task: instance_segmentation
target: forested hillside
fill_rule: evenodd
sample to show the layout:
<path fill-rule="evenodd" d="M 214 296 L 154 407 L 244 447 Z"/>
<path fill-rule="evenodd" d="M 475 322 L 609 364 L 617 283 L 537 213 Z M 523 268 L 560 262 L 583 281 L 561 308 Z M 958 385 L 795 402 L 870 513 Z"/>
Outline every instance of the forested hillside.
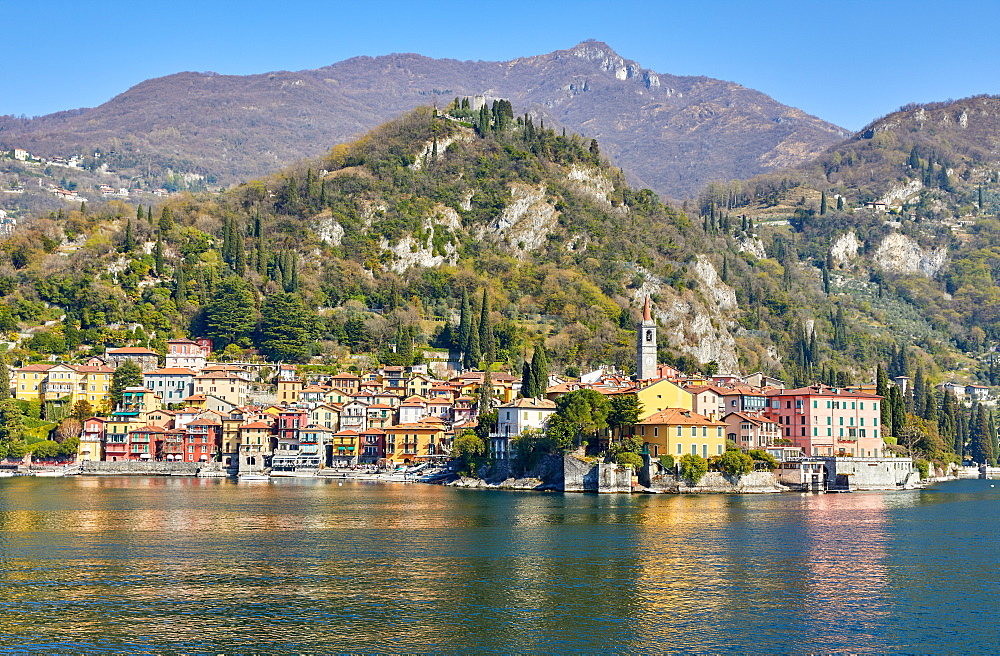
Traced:
<path fill-rule="evenodd" d="M 875 122 L 813 162 L 748 181 L 709 185 L 698 205 L 710 226 L 737 237 L 746 252 L 793 263 L 807 278 L 799 281 L 793 271 L 789 284 L 821 284 L 852 322 L 892 334 L 902 343 L 914 343 L 937 378 L 958 374 L 999 384 L 993 352 L 1000 339 L 1000 299 L 998 250 L 1000 195 L 1000 99 L 986 96 L 945 103 L 907 107 Z"/>
<path fill-rule="evenodd" d="M 688 213 L 661 203 L 653 192 L 628 188 L 621 173 L 607 164 L 596 141 L 549 129 L 500 100 L 478 112 L 460 98 L 443 112 L 421 108 L 327 154 L 216 196 L 187 195 L 139 212 L 121 204 L 52 214 L 19 231 L 0 248 L 0 329 L 14 332 L 54 321 L 27 340 L 17 357 L 72 351 L 78 345 L 149 343 L 158 348 L 171 335 L 208 335 L 231 356 L 251 348 L 271 358 L 348 366 L 359 353 L 380 360 L 410 358 L 423 347 L 458 348 L 462 300 L 479 317 L 484 289 L 488 305 L 485 315 L 495 332 L 495 358 L 516 370 L 543 336 L 557 371 L 572 373 L 605 364 L 631 371 L 633 326 L 643 296 L 652 295 L 663 332 L 661 359 L 687 370 L 764 370 L 799 385 L 818 379 L 840 384 L 873 379 L 876 364 L 913 343 L 906 362 L 935 374 L 970 363 L 960 349 L 987 347 L 989 322 L 972 332 L 973 318 L 932 307 L 946 297 L 934 291 L 945 282 L 919 274 L 866 274 L 871 256 L 829 250 L 849 217 L 860 241 L 890 229 L 878 215 L 840 210 L 828 199 L 825 213 L 805 202 L 790 213 L 788 226 L 739 213 L 737 198 L 711 200 L 721 187 L 707 192 L 702 210 Z M 927 247 L 960 239 L 933 222 L 898 229 Z"/>

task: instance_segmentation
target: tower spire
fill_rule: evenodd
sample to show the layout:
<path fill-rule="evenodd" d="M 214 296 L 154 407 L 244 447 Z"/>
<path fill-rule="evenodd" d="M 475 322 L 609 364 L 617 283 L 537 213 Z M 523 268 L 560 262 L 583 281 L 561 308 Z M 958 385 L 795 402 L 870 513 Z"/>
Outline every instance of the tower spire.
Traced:
<path fill-rule="evenodd" d="M 645 322 L 652 321 L 650 303 L 650 298 L 648 294 L 645 299 L 643 314 L 643 321 Z"/>

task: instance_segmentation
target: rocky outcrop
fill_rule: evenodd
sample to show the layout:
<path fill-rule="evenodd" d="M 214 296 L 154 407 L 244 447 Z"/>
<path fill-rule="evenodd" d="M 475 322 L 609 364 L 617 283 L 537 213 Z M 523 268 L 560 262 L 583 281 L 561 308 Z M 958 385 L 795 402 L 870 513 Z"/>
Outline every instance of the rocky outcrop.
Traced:
<path fill-rule="evenodd" d="M 738 309 L 735 291 L 721 280 L 708 257 L 700 256 L 692 266 L 690 271 L 698 283 L 698 291 L 679 291 L 663 283 L 640 267 L 635 268 L 645 279 L 643 284 L 632 292 L 632 300 L 638 307 L 648 295 L 660 298 L 653 308 L 653 313 L 665 328 L 659 334 L 661 340 L 676 350 L 692 356 L 702 362 L 717 361 L 720 371 L 735 371 L 739 369 L 736 342 L 732 332 L 737 327 L 736 316 Z"/>
<path fill-rule="evenodd" d="M 559 212 L 547 201 L 545 185 L 534 186 L 521 183 L 512 183 L 510 187 L 510 202 L 493 222 L 481 230 L 480 236 L 492 235 L 509 245 L 514 253 L 522 257 L 527 253 L 540 247 L 557 222 Z"/>
<path fill-rule="evenodd" d="M 836 265 L 842 265 L 856 259 L 863 244 L 858 238 L 855 233 L 852 231 L 835 239 L 830 248 L 830 255 Z"/>
<path fill-rule="evenodd" d="M 947 249 L 943 247 L 924 249 L 912 238 L 903 234 L 894 232 L 883 239 L 873 255 L 875 265 L 884 271 L 896 273 L 918 273 L 928 276 L 936 275 L 944 266 L 947 256 Z"/>

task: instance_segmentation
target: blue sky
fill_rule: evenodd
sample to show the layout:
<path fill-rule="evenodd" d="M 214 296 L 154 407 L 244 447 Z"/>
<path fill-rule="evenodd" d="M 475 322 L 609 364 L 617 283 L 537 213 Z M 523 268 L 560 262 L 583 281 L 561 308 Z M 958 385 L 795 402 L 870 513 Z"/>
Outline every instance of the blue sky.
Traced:
<path fill-rule="evenodd" d="M 501 60 L 546 53 L 592 38 L 606 42 L 620 54 L 660 73 L 703 75 L 737 82 L 852 130 L 909 102 L 927 102 L 1000 91 L 1000 52 L 993 33 L 1000 25 L 1000 2 L 959 0 L 944 2 L 884 0 L 854 1 L 676 1 L 476 2 L 456 3 L 328 0 L 324 2 L 225 2 L 178 0 L 156 3 L 130 1 L 0 0 L 0 19 L 6 25 L 0 77 L 0 114 L 34 115 L 99 104 L 145 79 L 185 70 L 238 74 L 316 68 L 354 56 L 407 52 L 466 60 Z"/>

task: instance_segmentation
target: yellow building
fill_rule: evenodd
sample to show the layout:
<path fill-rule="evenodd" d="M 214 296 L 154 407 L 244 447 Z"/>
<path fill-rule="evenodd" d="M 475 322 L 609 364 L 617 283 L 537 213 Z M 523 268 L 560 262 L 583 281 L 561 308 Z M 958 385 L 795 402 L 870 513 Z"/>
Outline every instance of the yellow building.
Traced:
<path fill-rule="evenodd" d="M 656 457 L 670 455 L 676 458 L 689 454 L 696 454 L 708 458 L 723 454 L 725 450 L 725 422 L 715 421 L 689 410 L 681 408 L 667 408 L 643 419 L 636 424 L 636 436 L 641 440 L 651 456 Z"/>
<path fill-rule="evenodd" d="M 406 396 L 418 396 L 426 398 L 430 393 L 431 388 L 437 383 L 431 377 L 423 374 L 418 374 L 406 382 Z"/>
<path fill-rule="evenodd" d="M 386 460 L 393 464 L 400 465 L 409 465 L 427 461 L 443 454 L 442 449 L 445 439 L 445 427 L 443 422 L 428 420 L 387 427 L 383 429 L 386 438 L 385 453 Z"/>
<path fill-rule="evenodd" d="M 303 388 L 303 382 L 297 379 L 287 380 L 279 379 L 277 383 L 277 398 L 280 403 L 285 403 L 292 404 L 296 403 Z"/>
<path fill-rule="evenodd" d="M 635 391 L 641 406 L 639 419 L 642 420 L 658 412 L 671 408 L 677 408 L 685 410 L 693 410 L 693 394 L 668 380 L 662 379 Z"/>
<path fill-rule="evenodd" d="M 27 401 L 42 399 L 43 387 L 47 377 L 47 372 L 55 365 L 37 364 L 22 367 L 15 370 L 16 379 L 15 388 L 15 398 Z"/>

